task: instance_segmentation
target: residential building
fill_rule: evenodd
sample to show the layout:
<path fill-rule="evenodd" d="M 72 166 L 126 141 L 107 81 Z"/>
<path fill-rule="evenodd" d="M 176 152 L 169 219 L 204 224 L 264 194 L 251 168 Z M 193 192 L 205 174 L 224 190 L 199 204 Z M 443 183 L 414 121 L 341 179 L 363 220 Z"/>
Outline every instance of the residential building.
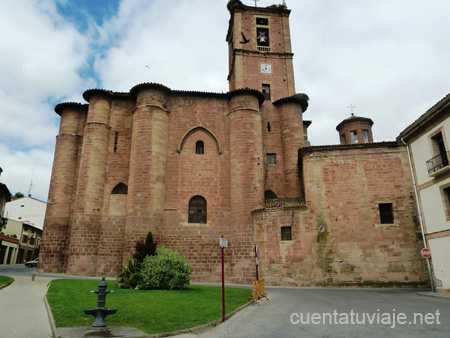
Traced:
<path fill-rule="evenodd" d="M 400 134 L 396 140 L 406 142 L 410 153 L 412 167 L 423 229 L 426 245 L 431 251 L 431 262 L 434 285 L 437 291 L 450 292 L 450 266 L 447 261 L 450 256 L 450 167 L 449 163 L 450 153 L 450 94 L 448 94 L 404 130 Z"/>

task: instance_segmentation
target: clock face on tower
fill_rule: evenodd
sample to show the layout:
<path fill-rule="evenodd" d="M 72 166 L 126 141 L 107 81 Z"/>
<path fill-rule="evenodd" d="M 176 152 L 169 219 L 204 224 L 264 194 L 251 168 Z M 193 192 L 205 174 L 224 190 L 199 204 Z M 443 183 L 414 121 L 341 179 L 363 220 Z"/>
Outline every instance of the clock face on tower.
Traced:
<path fill-rule="evenodd" d="M 272 68 L 271 64 L 266 64 L 262 63 L 261 66 L 261 73 L 270 74 L 272 73 Z"/>

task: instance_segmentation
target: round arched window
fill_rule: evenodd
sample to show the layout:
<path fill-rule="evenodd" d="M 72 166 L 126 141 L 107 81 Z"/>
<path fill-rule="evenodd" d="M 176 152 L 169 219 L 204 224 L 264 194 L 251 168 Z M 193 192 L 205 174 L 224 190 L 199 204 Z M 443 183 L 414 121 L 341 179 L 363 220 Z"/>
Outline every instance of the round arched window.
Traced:
<path fill-rule="evenodd" d="M 207 223 L 207 204 L 205 199 L 201 196 L 196 196 L 192 197 L 189 203 L 189 223 Z"/>

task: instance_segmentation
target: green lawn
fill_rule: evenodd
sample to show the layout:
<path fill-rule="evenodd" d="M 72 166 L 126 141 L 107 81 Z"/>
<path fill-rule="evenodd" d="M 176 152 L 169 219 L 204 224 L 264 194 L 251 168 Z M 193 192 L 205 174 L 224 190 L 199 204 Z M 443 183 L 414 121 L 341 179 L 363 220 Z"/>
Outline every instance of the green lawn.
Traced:
<path fill-rule="evenodd" d="M 191 286 L 184 290 L 136 290 L 120 289 L 114 286 L 114 281 L 108 281 L 108 289 L 115 292 L 107 295 L 106 302 L 106 307 L 110 309 L 117 308 L 118 313 L 106 317 L 107 325 L 134 327 L 147 333 L 155 333 L 173 331 L 192 327 L 207 323 L 222 317 L 221 287 Z M 82 326 L 90 326 L 94 320 L 93 316 L 84 314 L 83 309 L 96 308 L 97 304 L 97 294 L 90 293 L 91 290 L 97 290 L 99 281 L 91 280 L 53 280 L 50 285 L 47 296 L 57 327 Z M 226 288 L 226 310 L 227 314 L 252 300 L 252 291 L 248 289 Z"/>
<path fill-rule="evenodd" d="M 6 276 L 0 276 L 0 287 L 12 281 L 14 281 L 14 278 Z"/>

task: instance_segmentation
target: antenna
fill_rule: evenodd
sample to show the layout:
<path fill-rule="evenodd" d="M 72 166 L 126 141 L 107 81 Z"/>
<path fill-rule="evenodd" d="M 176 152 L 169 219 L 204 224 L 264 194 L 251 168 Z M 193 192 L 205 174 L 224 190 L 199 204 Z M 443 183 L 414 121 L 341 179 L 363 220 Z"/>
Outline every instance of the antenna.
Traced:
<path fill-rule="evenodd" d="M 31 177 L 30 182 L 28 193 L 28 197 L 31 197 L 31 190 L 33 186 L 33 180 L 35 169 L 33 169 Z"/>

